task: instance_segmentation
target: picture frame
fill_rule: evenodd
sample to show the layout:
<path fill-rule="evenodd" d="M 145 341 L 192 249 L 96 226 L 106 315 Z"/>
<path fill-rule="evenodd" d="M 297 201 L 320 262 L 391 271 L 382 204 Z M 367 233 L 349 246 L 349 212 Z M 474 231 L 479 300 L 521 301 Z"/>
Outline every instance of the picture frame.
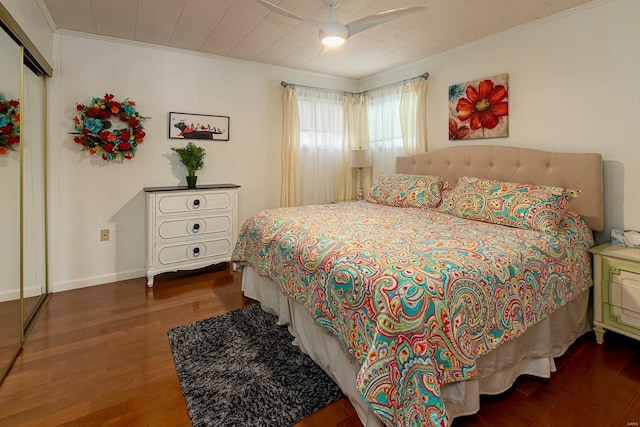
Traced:
<path fill-rule="evenodd" d="M 170 139 L 205 140 L 229 141 L 229 136 L 230 116 L 209 115 L 177 112 L 169 112 L 169 128 L 168 130 Z"/>
<path fill-rule="evenodd" d="M 509 96 L 508 74 L 504 73 L 482 79 L 456 84 L 449 86 L 449 141 L 486 139 L 493 138 L 505 138 L 509 136 Z"/>

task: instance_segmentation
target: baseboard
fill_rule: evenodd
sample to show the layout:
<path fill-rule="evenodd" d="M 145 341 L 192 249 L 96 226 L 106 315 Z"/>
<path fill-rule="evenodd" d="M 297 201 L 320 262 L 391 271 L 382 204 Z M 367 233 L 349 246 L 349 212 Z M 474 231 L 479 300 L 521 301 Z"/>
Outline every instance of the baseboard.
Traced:
<path fill-rule="evenodd" d="M 0 292 L 0 302 L 5 302 L 9 301 L 18 300 L 20 297 L 20 293 L 19 289 L 15 290 L 5 291 Z"/>
<path fill-rule="evenodd" d="M 94 286 L 125 280 L 127 280 L 142 277 L 146 277 L 146 269 L 137 269 L 135 270 L 100 276 L 89 277 L 71 281 L 59 282 L 54 283 L 52 287 L 52 292 L 58 292 L 77 289 Z"/>

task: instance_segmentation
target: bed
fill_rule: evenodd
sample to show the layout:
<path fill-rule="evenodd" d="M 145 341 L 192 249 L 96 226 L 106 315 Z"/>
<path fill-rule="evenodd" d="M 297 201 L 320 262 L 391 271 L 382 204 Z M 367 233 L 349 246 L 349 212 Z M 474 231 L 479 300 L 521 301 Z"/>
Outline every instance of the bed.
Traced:
<path fill-rule="evenodd" d="M 232 260 L 243 266 L 243 290 L 246 296 L 260 301 L 262 308 L 277 315 L 281 324 L 287 324 L 297 344 L 339 384 L 365 426 L 448 425 L 454 418 L 479 411 L 479 395 L 502 393 L 522 374 L 549 377 L 555 368 L 553 358 L 562 355 L 576 339 L 591 329 L 588 311 L 591 265 L 588 249 L 593 245 L 592 232 L 603 229 L 602 160 L 598 153 L 559 153 L 499 146 L 456 146 L 397 159 L 396 174 L 378 179 L 366 201 L 268 210 L 255 215 L 243 224 Z M 499 198 L 475 197 L 486 189 L 502 194 Z M 538 190 L 553 195 L 552 202 L 536 200 Z M 495 206 L 495 200 L 513 207 Z M 475 209 L 484 203 L 491 209 Z"/>

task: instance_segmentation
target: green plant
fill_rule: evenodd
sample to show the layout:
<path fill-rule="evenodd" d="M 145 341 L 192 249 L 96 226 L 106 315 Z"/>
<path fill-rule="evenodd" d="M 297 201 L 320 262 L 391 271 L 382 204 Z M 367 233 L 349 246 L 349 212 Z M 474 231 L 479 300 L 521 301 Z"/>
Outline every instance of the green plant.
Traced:
<path fill-rule="evenodd" d="M 180 157 L 181 161 L 187 170 L 189 176 L 195 176 L 195 171 L 202 169 L 204 165 L 203 157 L 204 157 L 206 153 L 205 149 L 190 142 L 189 142 L 186 147 L 171 147 L 171 150 L 175 151 Z"/>

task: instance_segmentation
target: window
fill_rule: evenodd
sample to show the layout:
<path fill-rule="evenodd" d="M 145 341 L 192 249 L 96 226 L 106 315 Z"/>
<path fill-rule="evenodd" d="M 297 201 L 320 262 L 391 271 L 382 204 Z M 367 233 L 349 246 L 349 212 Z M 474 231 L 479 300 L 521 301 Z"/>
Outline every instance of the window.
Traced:
<path fill-rule="evenodd" d="M 328 203 L 335 200 L 339 187 L 340 169 L 342 165 L 343 121 L 342 93 L 296 87 L 300 124 L 300 154 L 299 159 L 300 175 L 301 205 Z"/>
<path fill-rule="evenodd" d="M 369 91 L 369 98 L 368 115 L 370 146 L 373 158 L 373 178 L 385 173 L 394 173 L 396 157 L 404 154 L 404 149 L 399 110 L 402 91 L 401 84 L 389 87 Z"/>

